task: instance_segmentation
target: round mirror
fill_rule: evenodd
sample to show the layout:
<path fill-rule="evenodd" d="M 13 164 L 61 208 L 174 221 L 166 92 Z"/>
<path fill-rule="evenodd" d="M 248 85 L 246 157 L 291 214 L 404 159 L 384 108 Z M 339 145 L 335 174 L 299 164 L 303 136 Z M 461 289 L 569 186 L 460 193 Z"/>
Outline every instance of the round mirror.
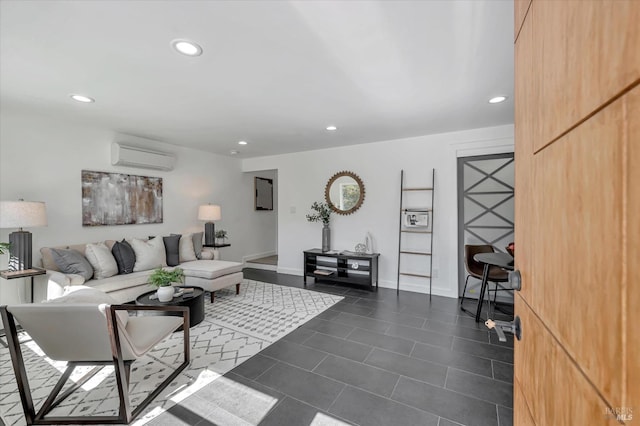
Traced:
<path fill-rule="evenodd" d="M 362 205 L 365 195 L 365 190 L 364 185 L 360 178 L 354 173 L 346 171 L 342 171 L 331 177 L 326 186 L 325 191 L 325 198 L 327 203 L 332 210 L 339 214 L 346 215 L 353 213 Z"/>

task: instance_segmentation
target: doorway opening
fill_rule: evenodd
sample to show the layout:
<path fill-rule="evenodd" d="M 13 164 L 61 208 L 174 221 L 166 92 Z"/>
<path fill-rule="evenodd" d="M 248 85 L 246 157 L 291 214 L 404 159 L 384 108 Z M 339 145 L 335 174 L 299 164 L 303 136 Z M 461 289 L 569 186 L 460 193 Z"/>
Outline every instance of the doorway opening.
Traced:
<path fill-rule="evenodd" d="M 514 153 L 504 153 L 466 157 L 460 157 L 457 162 L 458 186 L 458 234 L 459 296 L 462 297 L 467 274 L 465 269 L 464 256 L 464 248 L 465 244 L 484 245 L 492 245 L 497 252 L 506 252 L 506 246 L 514 240 Z M 470 276 L 465 296 L 478 299 L 481 281 Z M 512 303 L 513 295 L 508 292 L 500 292 L 497 298 L 500 302 Z"/>

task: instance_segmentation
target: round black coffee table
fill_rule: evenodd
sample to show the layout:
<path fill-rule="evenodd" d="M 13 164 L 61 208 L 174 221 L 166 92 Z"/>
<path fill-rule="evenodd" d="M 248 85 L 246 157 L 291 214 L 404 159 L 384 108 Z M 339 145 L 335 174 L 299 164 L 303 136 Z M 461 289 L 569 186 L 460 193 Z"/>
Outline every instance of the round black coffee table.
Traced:
<path fill-rule="evenodd" d="M 169 306 L 184 306 L 189 308 L 190 323 L 189 327 L 193 327 L 203 321 L 204 317 L 204 291 L 201 287 L 189 286 L 190 287 L 175 286 L 176 290 L 181 289 L 193 289 L 193 293 L 184 293 L 181 296 L 175 297 L 170 301 L 166 302 L 161 302 L 156 298 L 150 298 L 156 296 L 156 290 L 148 292 L 136 298 L 136 305 Z M 160 315 L 181 316 L 180 312 L 158 312 L 152 314 Z"/>

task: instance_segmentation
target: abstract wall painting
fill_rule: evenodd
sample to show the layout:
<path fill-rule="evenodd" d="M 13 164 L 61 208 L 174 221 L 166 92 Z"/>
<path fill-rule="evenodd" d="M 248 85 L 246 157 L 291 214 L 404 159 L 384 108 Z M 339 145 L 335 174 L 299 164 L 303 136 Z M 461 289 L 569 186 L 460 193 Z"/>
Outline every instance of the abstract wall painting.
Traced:
<path fill-rule="evenodd" d="M 83 226 L 102 226 L 163 223 L 163 178 L 83 170 L 81 179 L 82 183 L 82 216 Z"/>

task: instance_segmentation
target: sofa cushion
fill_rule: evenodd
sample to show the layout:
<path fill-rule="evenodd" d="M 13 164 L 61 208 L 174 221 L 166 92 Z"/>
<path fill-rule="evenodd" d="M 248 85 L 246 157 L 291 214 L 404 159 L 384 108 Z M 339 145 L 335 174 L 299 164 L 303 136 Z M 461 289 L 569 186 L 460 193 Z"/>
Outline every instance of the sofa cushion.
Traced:
<path fill-rule="evenodd" d="M 136 272 L 154 269 L 163 266 L 167 266 L 166 261 L 166 257 L 163 239 L 161 238 L 156 238 L 146 241 L 138 239 L 132 239 L 130 243 L 135 253 L 136 259 L 133 271 Z"/>
<path fill-rule="evenodd" d="M 59 271 L 68 274 L 78 274 L 83 276 L 87 280 L 91 279 L 94 273 L 93 268 L 89 262 L 84 256 L 84 255 L 77 251 L 72 249 L 61 249 L 51 248 L 51 255 Z"/>
<path fill-rule="evenodd" d="M 44 269 L 62 272 L 56 264 L 54 260 L 51 252 L 52 248 L 61 249 L 71 249 L 75 250 L 84 255 L 86 246 L 85 244 L 79 244 L 75 245 L 70 245 L 51 247 L 44 247 L 40 249 L 42 260 L 42 265 Z"/>
<path fill-rule="evenodd" d="M 165 248 L 166 258 L 166 262 L 168 266 L 176 266 L 180 263 L 179 248 L 181 236 L 180 234 L 173 234 L 167 237 L 163 237 Z"/>
<path fill-rule="evenodd" d="M 183 269 L 185 276 L 189 276 L 208 279 L 214 279 L 229 274 L 242 271 L 243 267 L 243 263 L 217 260 L 198 260 L 196 261 L 182 263 L 179 267 Z"/>
<path fill-rule="evenodd" d="M 85 256 L 94 269 L 94 279 L 102 279 L 118 274 L 118 266 L 112 253 L 105 243 L 98 243 L 96 244 L 87 244 L 85 252 Z"/>
<path fill-rule="evenodd" d="M 148 270 L 146 271 L 136 272 L 124 275 L 118 275 L 100 280 L 93 280 L 88 283 L 87 284 L 106 293 L 108 293 L 142 285 L 148 283 L 148 278 L 154 270 Z M 147 291 L 152 291 L 153 289 L 150 285 Z"/>
<path fill-rule="evenodd" d="M 135 254 L 132 247 L 124 238 L 121 242 L 116 242 L 113 244 L 112 251 L 118 267 L 118 274 L 128 274 L 132 273 L 134 268 L 136 259 Z"/>
<path fill-rule="evenodd" d="M 191 233 L 184 235 L 180 238 L 179 249 L 179 253 L 180 263 L 186 262 L 193 261 L 197 260 L 194 247 L 193 238 Z"/>
<path fill-rule="evenodd" d="M 198 233 L 193 233 L 192 236 L 194 247 L 194 251 L 197 258 L 200 259 L 201 254 L 203 246 L 203 232 L 196 232 Z"/>
<path fill-rule="evenodd" d="M 100 290 L 86 286 L 70 286 L 65 289 L 65 294 L 60 297 L 45 301 L 44 303 L 55 304 L 62 304 L 83 303 L 116 305 L 117 303 L 112 297 Z M 128 311 L 118 311 L 116 315 L 117 315 L 123 326 L 126 326 L 129 319 Z"/>

